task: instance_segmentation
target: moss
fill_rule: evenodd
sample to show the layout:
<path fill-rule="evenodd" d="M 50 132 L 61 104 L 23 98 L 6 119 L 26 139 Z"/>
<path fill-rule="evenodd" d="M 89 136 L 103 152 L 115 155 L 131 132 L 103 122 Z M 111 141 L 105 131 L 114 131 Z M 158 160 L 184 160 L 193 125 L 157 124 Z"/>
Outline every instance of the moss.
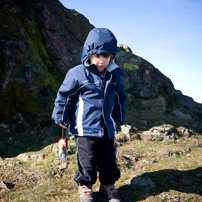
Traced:
<path fill-rule="evenodd" d="M 55 91 L 57 92 L 59 87 L 61 84 L 56 78 L 49 73 L 48 73 L 45 80 L 45 86 L 46 86 L 50 85 L 54 90 Z"/>
<path fill-rule="evenodd" d="M 33 62 L 38 61 L 40 61 L 46 65 L 44 66 L 51 66 L 51 64 L 49 58 L 49 57 L 43 44 L 41 40 L 37 40 L 37 39 L 38 38 L 30 36 L 32 37 L 28 37 L 28 42 L 33 52 L 33 58 L 32 56 Z"/>
<path fill-rule="evenodd" d="M 34 114 L 37 112 L 39 112 L 42 108 L 41 103 L 36 101 L 35 99 L 30 99 L 27 103 L 27 108 L 29 112 L 29 113 Z"/>
<path fill-rule="evenodd" d="M 123 67 L 130 70 L 138 70 L 139 69 L 138 65 L 135 65 L 131 63 L 124 63 Z"/>
<path fill-rule="evenodd" d="M 71 10 L 74 16 L 77 16 L 79 13 L 74 9 Z"/>
<path fill-rule="evenodd" d="M 138 59 L 131 58 L 131 60 L 130 58 L 131 62 L 136 62 L 137 64 L 138 60 Z"/>
<path fill-rule="evenodd" d="M 139 66 L 138 65 L 134 65 L 134 69 L 137 70 L 139 69 Z"/>
<path fill-rule="evenodd" d="M 139 62 L 142 62 L 142 58 L 140 57 L 138 57 Z"/>
<path fill-rule="evenodd" d="M 117 55 L 117 58 L 125 56 L 126 52 L 122 50 L 120 51 L 118 51 L 116 55 Z"/>

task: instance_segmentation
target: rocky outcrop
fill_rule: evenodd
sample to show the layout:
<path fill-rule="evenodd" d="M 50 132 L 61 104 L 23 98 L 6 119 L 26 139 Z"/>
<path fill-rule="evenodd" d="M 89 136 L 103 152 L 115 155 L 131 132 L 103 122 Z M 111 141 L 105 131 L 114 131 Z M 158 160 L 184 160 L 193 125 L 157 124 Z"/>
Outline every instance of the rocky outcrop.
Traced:
<path fill-rule="evenodd" d="M 30 1 L 14 0 L 2 0 L 0 3 L 0 60 L 1 64 L 0 75 L 0 134 L 7 134 L 12 135 L 23 131 L 28 132 L 39 126 L 43 126 L 52 123 L 50 117 L 52 112 L 54 100 L 58 89 L 68 69 L 80 63 L 81 50 L 86 36 L 93 27 L 85 17 L 74 10 L 64 8 L 61 3 L 57 0 L 50 1 L 46 0 L 34 0 Z M 159 124 L 168 123 L 179 126 L 191 127 L 193 130 L 202 131 L 202 105 L 194 102 L 193 99 L 183 95 L 180 91 L 176 91 L 170 79 L 164 75 L 156 68 L 146 60 L 132 53 L 131 49 L 127 46 L 119 45 L 117 56 L 117 62 L 121 67 L 123 83 L 127 94 L 127 107 L 126 123 L 141 129 L 145 129 Z"/>
<path fill-rule="evenodd" d="M 85 39 L 88 33 L 93 27 L 85 17 L 73 10 L 65 9 L 60 2 L 56 0 L 52 1 L 43 0 L 43 1 L 36 0 L 32 1 L 12 0 L 2 0 L 0 3 L 0 31 L 0 59 L 1 63 L 0 80 L 1 87 L 0 88 L 0 104 L 1 108 L 0 113 L 0 133 L 9 133 L 26 131 L 39 124 L 47 124 L 50 120 L 50 116 L 53 106 L 53 104 L 57 90 L 69 68 L 77 64 L 80 60 L 80 53 Z"/>
<path fill-rule="evenodd" d="M 156 68 L 150 63 L 144 59 L 132 53 L 129 47 L 123 45 L 119 45 L 119 49 L 117 54 L 118 58 L 117 61 L 120 66 L 123 74 L 122 78 L 127 95 L 127 115 L 126 119 L 127 124 L 135 125 L 136 127 L 144 129 L 149 128 L 153 126 L 165 123 L 169 123 L 178 126 L 185 126 L 201 132 L 202 132 L 202 105 L 198 103 L 194 102 L 192 98 L 183 95 L 180 91 L 175 89 L 173 84 L 171 80 L 163 74 Z"/>

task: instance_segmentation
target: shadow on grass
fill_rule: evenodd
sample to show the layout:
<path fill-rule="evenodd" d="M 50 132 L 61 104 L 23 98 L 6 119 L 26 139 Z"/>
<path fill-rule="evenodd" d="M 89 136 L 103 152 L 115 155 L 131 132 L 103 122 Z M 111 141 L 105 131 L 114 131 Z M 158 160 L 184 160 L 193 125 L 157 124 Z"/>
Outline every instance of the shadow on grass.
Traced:
<path fill-rule="evenodd" d="M 167 170 L 163 170 L 152 172 L 145 173 L 139 176 L 133 178 L 133 181 L 137 183 L 129 185 L 125 185 L 119 188 L 119 192 L 123 200 L 123 202 L 136 202 L 142 200 L 144 200 L 150 196 L 155 196 L 160 194 L 163 192 L 167 192 L 171 190 L 175 190 L 183 193 L 192 194 L 197 194 L 202 196 L 202 167 L 192 170 L 184 171 L 168 169 Z M 141 185 L 141 180 L 145 182 Z M 150 182 L 148 184 L 144 183 L 146 182 Z"/>
<path fill-rule="evenodd" d="M 20 154 L 22 153 L 29 152 L 39 151 L 45 147 L 53 143 L 56 143 L 62 136 L 62 128 L 55 124 L 52 124 L 52 125 L 44 127 L 37 127 L 30 132 L 18 134 L 18 133 L 14 134 L 10 136 L 1 136 L 0 134 L 0 157 L 5 158 L 11 157 L 15 157 Z"/>

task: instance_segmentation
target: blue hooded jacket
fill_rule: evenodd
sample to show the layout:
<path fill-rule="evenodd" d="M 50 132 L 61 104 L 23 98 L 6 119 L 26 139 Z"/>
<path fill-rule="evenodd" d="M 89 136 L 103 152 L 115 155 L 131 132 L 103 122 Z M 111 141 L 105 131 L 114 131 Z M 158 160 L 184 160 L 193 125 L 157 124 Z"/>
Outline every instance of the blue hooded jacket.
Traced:
<path fill-rule="evenodd" d="M 79 136 L 104 137 L 104 126 L 106 125 L 110 139 L 114 137 L 115 131 L 115 125 L 123 125 L 125 117 L 125 106 L 126 96 L 120 76 L 120 68 L 112 61 L 106 68 L 105 86 L 104 86 L 99 72 L 96 66 L 88 63 L 88 57 L 93 54 L 111 54 L 116 55 L 117 47 L 117 40 L 111 31 L 105 28 L 93 28 L 87 37 L 83 47 L 81 59 L 82 64 L 79 65 L 69 70 L 57 94 L 55 102 L 55 106 L 53 111 L 52 118 L 57 124 L 60 123 L 65 124 L 69 117 L 69 135 Z"/>

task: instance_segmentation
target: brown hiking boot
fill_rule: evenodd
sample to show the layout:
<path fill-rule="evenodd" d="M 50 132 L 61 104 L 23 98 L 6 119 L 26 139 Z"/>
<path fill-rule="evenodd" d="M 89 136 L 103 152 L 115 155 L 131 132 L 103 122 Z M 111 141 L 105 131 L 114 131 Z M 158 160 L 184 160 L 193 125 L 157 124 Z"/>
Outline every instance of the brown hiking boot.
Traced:
<path fill-rule="evenodd" d="M 91 186 L 82 185 L 84 186 L 80 186 L 79 185 L 78 190 L 80 197 L 80 201 L 83 202 L 94 202 L 92 188 Z"/>
<path fill-rule="evenodd" d="M 115 189 L 114 184 L 109 184 L 107 185 L 101 185 L 100 188 L 100 193 L 101 193 L 107 197 L 109 201 L 110 202 L 122 202 L 122 201 L 118 193 L 118 191 L 119 190 Z"/>

